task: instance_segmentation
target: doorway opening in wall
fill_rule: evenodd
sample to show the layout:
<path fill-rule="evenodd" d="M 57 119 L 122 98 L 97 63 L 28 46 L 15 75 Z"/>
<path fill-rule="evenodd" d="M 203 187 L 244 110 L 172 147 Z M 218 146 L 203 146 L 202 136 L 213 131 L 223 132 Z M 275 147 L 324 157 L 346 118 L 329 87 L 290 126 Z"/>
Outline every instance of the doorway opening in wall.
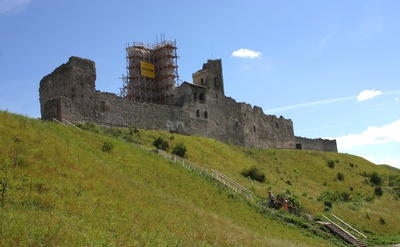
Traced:
<path fill-rule="evenodd" d="M 301 143 L 297 143 L 296 145 L 296 149 L 301 150 L 302 150 L 302 144 Z"/>

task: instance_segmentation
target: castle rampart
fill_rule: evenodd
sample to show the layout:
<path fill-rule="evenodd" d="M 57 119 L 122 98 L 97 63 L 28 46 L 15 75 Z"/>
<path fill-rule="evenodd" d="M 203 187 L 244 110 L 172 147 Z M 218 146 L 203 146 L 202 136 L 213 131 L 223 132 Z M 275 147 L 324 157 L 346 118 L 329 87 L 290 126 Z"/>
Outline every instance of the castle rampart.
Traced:
<path fill-rule="evenodd" d="M 338 152 L 336 140 L 331 140 L 318 138 L 316 139 L 312 139 L 301 137 L 296 137 L 296 149 L 313 150 L 321 150 L 333 152 Z"/>
<path fill-rule="evenodd" d="M 244 103 L 238 103 L 233 99 L 224 95 L 224 85 L 221 60 L 208 60 L 201 69 L 193 74 L 193 83 L 185 82 L 174 89 L 172 104 L 162 104 L 135 102 L 126 97 L 120 97 L 111 93 L 96 91 L 95 87 L 96 71 L 94 62 L 89 60 L 76 57 L 71 57 L 67 63 L 62 65 L 41 80 L 39 88 L 42 118 L 49 120 L 55 118 L 59 120 L 64 119 L 73 122 L 91 121 L 102 125 L 113 126 L 135 126 L 142 129 L 153 129 L 170 131 L 187 135 L 197 135 L 213 138 L 225 142 L 230 142 L 238 145 L 250 147 L 296 149 L 295 148 L 337 152 L 336 141 L 295 137 L 293 129 L 293 122 L 289 119 L 264 114 L 262 108 Z"/>

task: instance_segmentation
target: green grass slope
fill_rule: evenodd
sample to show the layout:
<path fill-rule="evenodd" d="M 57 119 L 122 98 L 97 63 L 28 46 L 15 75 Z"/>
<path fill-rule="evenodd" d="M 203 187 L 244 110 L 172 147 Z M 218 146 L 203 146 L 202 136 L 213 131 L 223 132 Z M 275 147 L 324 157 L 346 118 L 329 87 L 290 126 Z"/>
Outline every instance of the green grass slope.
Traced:
<path fill-rule="evenodd" d="M 314 235 L 312 231 L 286 223 L 259 211 L 255 205 L 234 194 L 211 179 L 188 170 L 138 146 L 122 140 L 136 141 L 150 147 L 157 137 L 162 137 L 170 142 L 171 147 L 182 142 L 187 148 L 188 159 L 208 169 L 218 169 L 251 190 L 258 197 L 263 197 L 267 188 L 277 193 L 288 192 L 297 197 L 303 207 L 318 215 L 332 212 L 379 241 L 397 241 L 400 236 L 398 206 L 399 170 L 384 166 L 376 166 L 358 157 L 342 154 L 289 150 L 269 150 L 242 148 L 199 137 L 191 137 L 155 131 L 140 131 L 129 129 L 93 129 L 103 135 L 16 115 L 6 112 L 0 112 L 0 246 L 333 246 L 341 242 Z M 242 176 L 241 171 L 250 167 L 256 167 L 266 174 L 266 181 L 261 183 Z M 375 171 L 381 179 L 382 196 L 375 196 L 376 185 L 371 186 L 370 177 Z M 333 201 L 330 212 L 326 212 L 324 201 Z M 113 147 L 110 153 L 101 150 L 105 143 Z M 329 160 L 335 160 L 334 169 L 327 166 Z M 336 179 L 339 172 L 344 175 L 343 181 Z M 343 199 L 346 192 L 349 198 Z"/>

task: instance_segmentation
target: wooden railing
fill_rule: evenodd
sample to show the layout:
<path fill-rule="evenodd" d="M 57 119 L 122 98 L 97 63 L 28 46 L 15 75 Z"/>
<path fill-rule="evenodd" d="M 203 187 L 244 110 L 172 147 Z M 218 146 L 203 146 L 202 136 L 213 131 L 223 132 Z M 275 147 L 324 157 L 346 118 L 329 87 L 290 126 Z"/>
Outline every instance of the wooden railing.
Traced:
<path fill-rule="evenodd" d="M 334 223 L 340 222 L 340 226 L 341 224 L 343 229 L 344 228 L 347 230 L 345 231 L 351 232 L 353 236 L 354 236 L 358 239 L 365 243 L 367 243 L 367 236 L 366 236 L 359 231 L 348 224 L 338 217 L 333 214 L 331 215 L 336 219 L 332 221 L 336 222 Z"/>
<path fill-rule="evenodd" d="M 157 153 L 162 156 L 175 162 L 191 170 L 193 170 L 199 173 L 210 175 L 215 179 L 224 185 L 238 193 L 242 194 L 248 198 L 252 198 L 252 192 L 235 181 L 227 176 L 216 170 L 212 169 L 211 170 L 211 175 L 208 171 L 208 170 L 194 163 L 173 154 L 170 154 L 162 150 L 157 150 Z"/>
<path fill-rule="evenodd" d="M 206 174 L 208 174 L 208 170 L 202 167 L 197 165 L 194 163 L 180 157 L 176 155 L 172 154 L 170 154 L 162 150 L 157 150 L 157 153 L 164 157 L 173 161 L 179 164 L 180 164 L 188 169 L 193 170 L 199 173 Z"/>
<path fill-rule="evenodd" d="M 81 130 L 81 129 L 72 123 L 65 119 L 61 119 L 61 121 L 57 120 L 56 118 L 52 118 L 53 122 L 56 122 L 63 125 L 67 125 L 75 127 L 77 129 Z"/>
<path fill-rule="evenodd" d="M 366 236 L 356 229 L 348 224 L 338 217 L 333 214 L 331 215 L 335 218 L 332 220 L 323 215 L 322 216 L 331 223 L 338 227 L 339 228 L 353 238 L 365 244 L 366 247 L 367 241 L 367 236 Z"/>
<path fill-rule="evenodd" d="M 221 182 L 221 183 L 235 191 L 235 192 L 240 193 L 244 195 L 249 198 L 252 198 L 252 192 L 241 185 L 227 176 L 216 170 L 212 169 L 211 168 L 212 173 L 212 177 L 217 180 Z"/>

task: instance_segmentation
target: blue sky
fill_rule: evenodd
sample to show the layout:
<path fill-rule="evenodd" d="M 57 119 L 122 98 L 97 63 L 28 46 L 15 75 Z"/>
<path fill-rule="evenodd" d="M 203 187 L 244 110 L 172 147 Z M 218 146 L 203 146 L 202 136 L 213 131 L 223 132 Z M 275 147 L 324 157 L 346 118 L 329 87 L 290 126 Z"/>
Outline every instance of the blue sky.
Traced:
<path fill-rule="evenodd" d="M 164 34 L 166 40 L 177 40 L 179 73 L 181 81 L 191 81 L 191 74 L 200 69 L 207 59 L 222 59 L 226 95 L 243 102 L 262 107 L 265 113 L 293 119 L 295 135 L 312 138 L 336 138 L 340 152 L 362 156 L 378 164 L 387 164 L 400 168 L 400 0 L 326 0 L 224 1 L 214 0 L 192 1 L 142 1 L 64 0 L 0 0 L 0 109 L 36 118 L 40 116 L 40 110 L 38 89 L 40 80 L 73 55 L 95 60 L 97 72 L 96 89 L 117 94 L 123 82 L 119 78 L 125 73 L 125 48 L 127 43 L 134 41 L 152 44 Z"/>

